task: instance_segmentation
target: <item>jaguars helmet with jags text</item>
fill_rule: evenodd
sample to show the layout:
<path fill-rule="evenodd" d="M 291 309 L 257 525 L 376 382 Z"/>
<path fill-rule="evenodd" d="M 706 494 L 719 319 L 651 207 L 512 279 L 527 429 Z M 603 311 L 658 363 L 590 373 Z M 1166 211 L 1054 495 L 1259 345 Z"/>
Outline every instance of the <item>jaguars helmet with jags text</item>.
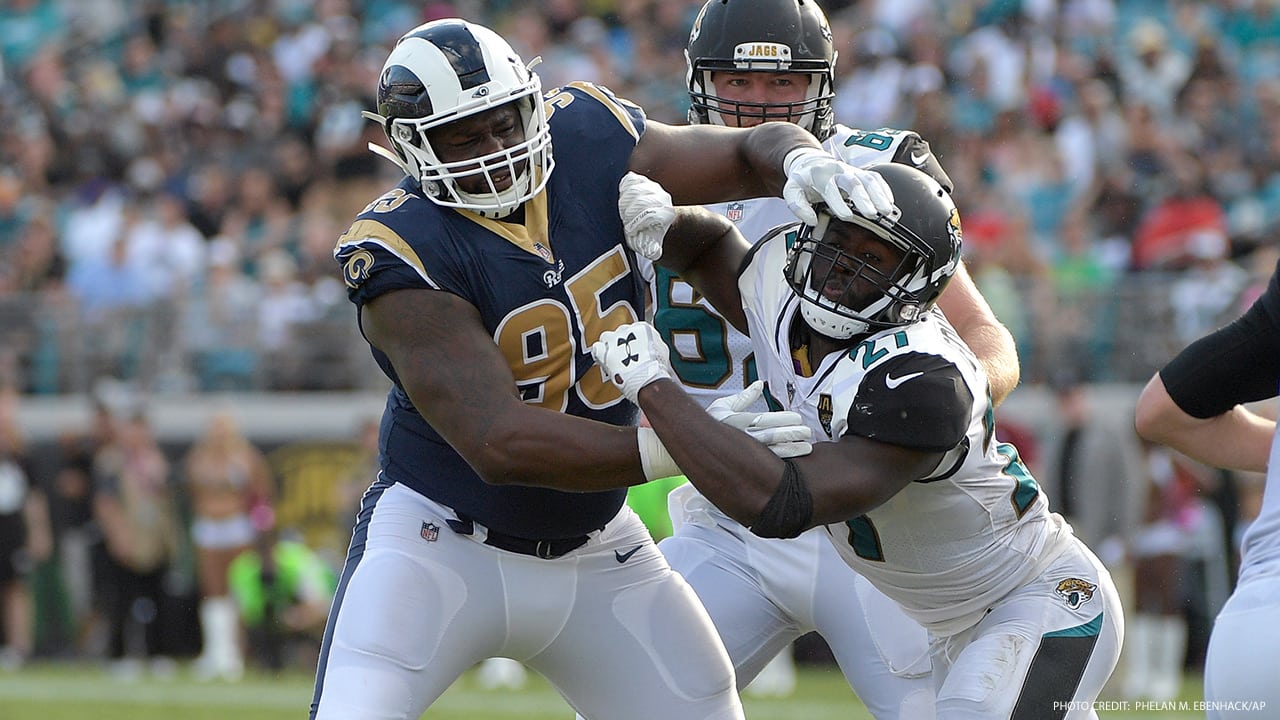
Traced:
<path fill-rule="evenodd" d="M 503 38 L 485 27 L 452 18 L 422 24 L 400 38 L 381 69 L 377 91 L 377 113 L 365 111 L 362 115 L 382 125 L 392 149 L 371 143 L 369 149 L 397 164 L 407 175 L 418 180 L 427 196 L 439 205 L 469 210 L 494 219 L 507 216 L 544 189 L 553 168 L 550 132 L 543 104 L 540 78 L 530 70 L 538 60 L 526 65 Z M 458 162 L 442 162 L 426 136 L 428 130 L 508 103 L 518 103 L 525 140 L 511 148 Z M 483 175 L 490 192 L 468 194 L 457 185 L 458 178 Z M 492 175 L 506 169 L 514 182 L 499 192 Z"/>
<path fill-rule="evenodd" d="M 831 223 L 838 222 L 822 205 L 817 208 L 817 226 L 802 224 L 789 252 L 785 273 L 790 288 L 801 300 L 801 314 L 810 327 L 824 336 L 840 339 L 916 322 L 932 307 L 955 272 L 960 260 L 962 236 L 959 214 L 949 194 L 931 176 L 915 168 L 900 163 L 883 163 L 866 168 L 880 174 L 892 190 L 897 211 L 890 217 L 869 218 L 855 211 L 851 222 L 870 231 L 905 254 L 893 272 L 885 274 L 823 240 Z M 831 278 L 814 276 L 815 267 L 831 268 L 825 273 L 834 274 L 836 266 L 849 275 L 841 299 L 855 297 L 854 285 L 860 280 L 877 290 L 858 307 L 850 307 L 826 297 L 822 291 Z M 813 262 L 819 256 L 824 262 Z"/>
<path fill-rule="evenodd" d="M 808 130 L 820 140 L 825 140 L 833 131 L 834 70 L 837 57 L 829 24 L 822 10 L 811 0 L 708 0 L 695 19 L 686 48 L 687 84 L 691 101 L 690 123 L 726 125 L 725 116 L 763 118 L 767 121 L 791 121 Z M 805 100 L 793 103 L 753 103 L 730 101 L 718 96 L 711 75 L 716 71 L 752 71 L 808 74 L 810 80 Z"/>

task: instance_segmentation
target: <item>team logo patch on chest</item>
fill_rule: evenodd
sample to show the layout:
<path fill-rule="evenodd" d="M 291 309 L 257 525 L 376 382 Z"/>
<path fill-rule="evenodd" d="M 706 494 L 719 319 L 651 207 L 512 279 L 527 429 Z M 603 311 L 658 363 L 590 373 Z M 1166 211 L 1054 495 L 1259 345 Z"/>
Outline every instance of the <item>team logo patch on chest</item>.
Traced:
<path fill-rule="evenodd" d="M 545 270 L 542 277 L 543 281 L 547 288 L 553 288 L 561 283 L 565 269 L 564 262 L 560 261 L 556 267 Z"/>
<path fill-rule="evenodd" d="M 425 540 L 429 542 L 433 542 L 437 540 L 439 535 L 440 527 L 430 522 L 423 522 L 420 531 L 420 536 Z"/>
<path fill-rule="evenodd" d="M 1062 597 L 1066 605 L 1073 610 L 1077 610 L 1084 604 L 1091 600 L 1098 586 L 1078 578 L 1068 578 L 1059 582 L 1055 589 L 1058 595 Z"/>
<path fill-rule="evenodd" d="M 833 402 L 830 394 L 822 393 L 818 399 L 817 408 L 818 418 L 821 425 L 828 438 L 832 437 Z"/>

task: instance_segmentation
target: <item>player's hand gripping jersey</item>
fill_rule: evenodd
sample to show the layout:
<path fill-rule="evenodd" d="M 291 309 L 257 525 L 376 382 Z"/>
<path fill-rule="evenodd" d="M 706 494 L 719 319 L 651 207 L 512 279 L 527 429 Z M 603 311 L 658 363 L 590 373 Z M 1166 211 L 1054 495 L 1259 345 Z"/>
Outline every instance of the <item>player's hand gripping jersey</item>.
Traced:
<path fill-rule="evenodd" d="M 455 294 L 471 303 L 507 358 L 525 403 L 618 425 L 633 424 L 636 411 L 593 366 L 589 347 L 604 331 L 641 318 L 644 300 L 643 287 L 633 269 L 635 256 L 614 239 L 624 237 L 617 209 L 618 185 L 645 124 L 642 110 L 589 83 L 575 83 L 543 95 L 557 163 L 546 190 L 502 222 L 471 213 L 444 209 L 424 197 L 417 183 L 408 178 L 367 207 L 338 241 L 334 256 L 342 266 L 351 301 L 361 307 L 379 295 L 404 288 L 427 288 Z M 566 493 L 545 488 L 487 485 L 414 408 L 386 356 L 374 348 L 374 358 L 393 383 L 379 439 L 387 479 L 405 485 L 490 528 L 521 537 L 549 538 L 579 536 L 604 525 L 624 503 L 625 490 L 591 493 Z"/>
<path fill-rule="evenodd" d="M 671 364 L 689 394 L 705 406 L 718 397 L 741 390 L 757 378 L 749 339 L 729 325 L 712 306 L 671 270 L 640 260 L 641 269 L 650 282 L 654 308 L 653 322 L 672 351 Z M 950 192 L 952 184 L 926 142 L 916 132 L 891 129 L 867 131 L 837 125 L 822 147 L 859 168 L 890 161 L 911 165 L 927 172 Z M 732 220 L 747 241 L 756 242 L 777 226 L 795 222 L 796 218 L 781 198 L 766 197 L 742 201 L 713 204 L 706 207 Z M 764 410 L 763 404 L 753 410 Z"/>
<path fill-rule="evenodd" d="M 794 232 L 782 227 L 756 245 L 738 281 L 751 335 L 757 344 L 773 344 L 784 363 L 769 356 L 757 358 L 759 374 L 780 406 L 798 412 L 815 432 L 815 441 L 837 440 L 848 433 L 901 446 L 946 453 L 938 467 L 926 478 L 912 483 L 869 514 L 826 526 L 843 558 L 924 626 L 942 635 L 973 625 L 992 604 L 1039 573 L 1060 551 L 1059 537 L 1070 538 L 1057 517 L 1049 515 L 1046 499 L 1011 445 L 1000 443 L 993 433 L 994 418 L 986 382 L 976 359 L 938 309 L 916 323 L 871 334 L 848 352 L 829 354 L 818 367 L 805 368 L 805 352 L 791 353 L 792 324 L 799 323 L 799 300 L 785 282 L 784 268 Z"/>

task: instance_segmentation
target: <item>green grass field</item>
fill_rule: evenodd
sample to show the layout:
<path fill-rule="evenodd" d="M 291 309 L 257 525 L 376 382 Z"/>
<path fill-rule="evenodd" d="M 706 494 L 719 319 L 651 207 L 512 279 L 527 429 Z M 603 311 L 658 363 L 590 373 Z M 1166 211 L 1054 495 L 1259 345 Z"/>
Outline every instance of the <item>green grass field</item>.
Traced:
<path fill-rule="evenodd" d="M 251 676 L 239 683 L 199 683 L 182 672 L 170 680 L 120 681 L 100 669 L 57 665 L 35 665 L 13 673 L 0 674 L 0 720 L 297 720 L 306 719 L 312 682 L 308 675 Z M 453 687 L 423 716 L 424 720 L 572 720 L 573 714 L 566 703 L 542 680 L 534 675 L 524 691 L 483 691 L 469 674 Z M 802 666 L 796 694 L 784 699 L 745 699 L 746 715 L 752 720 L 869 720 L 869 716 L 836 671 Z M 1200 696 L 1199 678 L 1187 677 L 1182 700 L 1189 706 L 1186 711 L 1138 711 L 1131 703 L 1116 710 L 1104 708 L 1099 716 L 1114 720 L 1149 718 L 1187 720 L 1203 718 L 1205 713 L 1190 708 Z"/>

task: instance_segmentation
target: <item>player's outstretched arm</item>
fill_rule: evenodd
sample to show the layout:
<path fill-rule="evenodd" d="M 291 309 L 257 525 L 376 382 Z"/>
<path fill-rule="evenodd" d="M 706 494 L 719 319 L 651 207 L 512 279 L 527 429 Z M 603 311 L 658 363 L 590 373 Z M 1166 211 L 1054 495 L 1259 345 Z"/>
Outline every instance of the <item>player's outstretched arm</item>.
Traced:
<path fill-rule="evenodd" d="M 645 386 L 638 395 L 647 419 L 692 484 L 726 514 L 763 537 L 793 537 L 811 527 L 856 517 L 881 505 L 915 479 L 926 477 L 939 463 L 943 454 L 906 448 L 849 435 L 836 442 L 814 442 L 811 454 L 783 460 L 742 432 L 713 421 L 675 381 L 663 380 Z"/>
<path fill-rule="evenodd" d="M 1158 372 L 1151 378 L 1140 395 L 1135 412 L 1135 427 L 1141 437 L 1168 446 L 1210 466 L 1256 472 L 1266 472 L 1269 453 L 1277 422 L 1260 416 L 1238 404 L 1224 413 L 1207 418 L 1196 418 L 1181 409 L 1168 392 Z"/>
<path fill-rule="evenodd" d="M 746 129 L 707 125 L 673 126 L 650 121 L 631 155 L 629 170 L 651 178 L 667 189 L 677 205 L 696 205 L 766 196 L 782 196 L 799 217 L 813 221 L 813 206 L 822 201 L 840 218 L 852 217 L 854 207 L 867 216 L 893 213 L 893 193 L 878 174 L 852 166 L 826 152 L 809 132 L 791 123 L 767 123 Z"/>
<path fill-rule="evenodd" d="M 974 353 L 986 372 L 994 403 L 998 405 L 1015 389 L 1020 379 L 1020 367 L 1015 341 L 1008 328 L 1001 323 L 977 288 L 962 262 L 938 300 L 938 305 L 964 341 Z"/>
<path fill-rule="evenodd" d="M 1146 385 L 1135 407 L 1135 428 L 1143 438 L 1169 446 L 1211 466 L 1265 472 L 1276 423 L 1247 410 L 1242 404 L 1276 397 L 1276 379 L 1280 374 L 1280 319 L 1275 309 L 1280 302 L 1280 276 L 1273 274 L 1267 289 L 1241 317 L 1191 343 L 1166 364 Z"/>
<path fill-rule="evenodd" d="M 689 480 L 725 513 L 764 537 L 793 537 L 809 527 L 859 516 L 882 504 L 910 482 L 928 476 L 941 462 L 943 452 L 917 450 L 849 435 L 835 443 L 814 443 L 811 454 L 785 459 L 741 429 L 715 420 L 668 375 L 648 373 L 646 359 L 667 354 L 660 337 L 648 324 L 639 321 L 605 334 L 592 348 L 593 355 L 611 381 L 639 403 L 653 429 Z"/>
<path fill-rule="evenodd" d="M 474 307 L 448 292 L 414 289 L 391 292 L 372 300 L 362 311 L 361 326 L 369 342 L 388 356 L 402 385 L 423 417 L 458 451 L 487 483 L 551 487 L 576 492 L 622 487 L 644 482 L 635 428 L 614 426 L 529 405 L 520 399 L 515 381 L 501 352 L 486 331 Z"/>

